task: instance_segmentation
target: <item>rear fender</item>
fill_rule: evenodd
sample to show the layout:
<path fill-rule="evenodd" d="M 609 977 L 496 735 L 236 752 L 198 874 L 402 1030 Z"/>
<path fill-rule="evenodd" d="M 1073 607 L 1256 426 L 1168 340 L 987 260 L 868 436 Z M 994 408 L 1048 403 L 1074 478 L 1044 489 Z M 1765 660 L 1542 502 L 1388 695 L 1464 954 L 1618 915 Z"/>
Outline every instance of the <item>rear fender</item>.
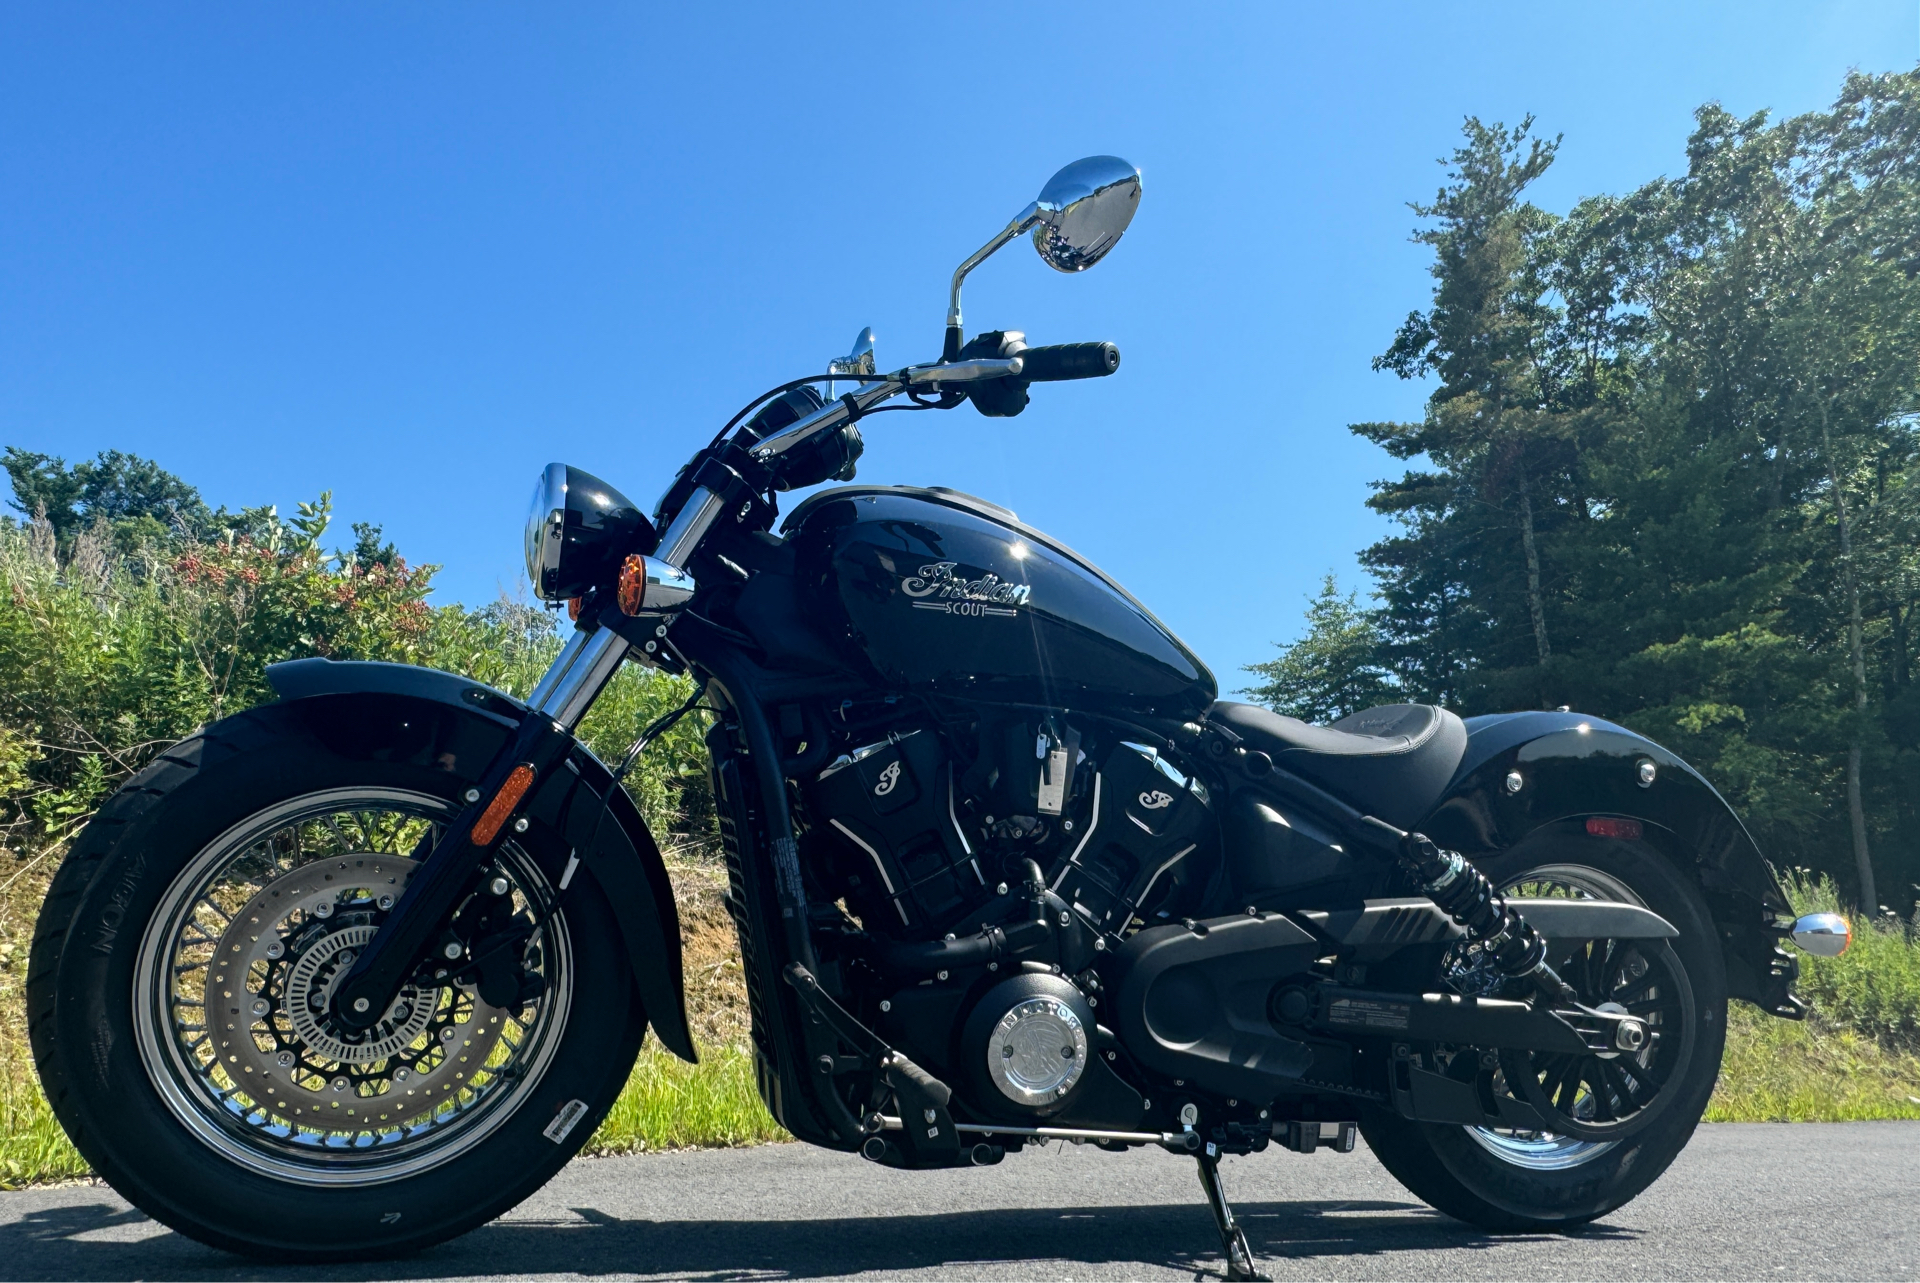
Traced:
<path fill-rule="evenodd" d="M 1776 921 L 1791 911 L 1777 877 L 1734 811 L 1705 778 L 1675 755 L 1637 733 L 1599 719 L 1572 713 L 1527 712 L 1470 718 L 1467 753 L 1443 799 L 1421 828 L 1436 841 L 1473 856 L 1508 850 L 1530 837 L 1548 838 L 1556 827 L 1581 832 L 1590 817 L 1618 817 L 1640 821 L 1643 839 L 1695 879 L 1722 936 L 1730 993 L 1780 1015 L 1796 1017 L 1804 1010 L 1790 992 L 1798 971 L 1797 959 L 1780 948 Z M 1641 765 L 1652 763 L 1653 782 L 1641 782 Z"/>
<path fill-rule="evenodd" d="M 690 1063 L 696 1059 L 685 1010 L 681 938 L 675 902 L 663 859 L 643 817 L 603 763 L 576 742 L 561 769 L 542 782 L 523 809 L 532 818 L 559 831 L 606 896 L 620 925 L 638 991 L 653 1031 L 664 1046 Z M 315 730 L 324 738 L 351 735 L 356 751 L 385 755 L 415 752 L 416 731 L 433 718 L 404 716 L 409 705 L 427 714 L 459 713 L 458 738 L 438 737 L 438 744 L 455 746 L 435 763 L 476 778 L 528 711 L 522 703 L 483 685 L 442 671 L 390 663 L 305 659 L 268 666 L 267 678 L 282 700 L 309 706 Z M 403 716 L 368 716 L 364 701 L 371 696 Z"/>

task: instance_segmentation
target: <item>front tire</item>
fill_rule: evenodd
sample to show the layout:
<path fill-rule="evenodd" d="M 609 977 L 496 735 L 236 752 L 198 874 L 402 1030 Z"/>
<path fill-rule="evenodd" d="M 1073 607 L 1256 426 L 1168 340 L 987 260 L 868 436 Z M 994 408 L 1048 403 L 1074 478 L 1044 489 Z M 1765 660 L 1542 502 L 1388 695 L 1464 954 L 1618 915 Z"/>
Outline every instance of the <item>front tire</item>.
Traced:
<path fill-rule="evenodd" d="M 1493 1232 L 1530 1232 L 1570 1228 L 1608 1214 L 1637 1196 L 1664 1172 L 1688 1142 L 1712 1094 L 1724 1049 L 1726 998 L 1724 962 L 1709 912 L 1697 888 L 1662 853 L 1642 842 L 1555 833 L 1477 863 L 1495 885 L 1508 895 L 1569 894 L 1644 904 L 1678 928 L 1679 938 L 1661 942 L 1596 942 L 1563 974 L 1592 1005 L 1617 992 L 1660 1033 L 1667 1071 L 1643 1109 L 1629 1112 L 1628 1092 L 1656 1083 L 1657 1060 L 1623 1080 L 1616 1062 L 1561 1066 L 1507 1053 L 1501 1059 L 1499 1088 L 1526 1075 L 1533 1079 L 1511 1094 L 1548 1106 L 1565 1105 L 1563 1131 L 1528 1132 L 1417 1122 L 1377 1109 L 1362 1120 L 1362 1133 L 1377 1158 L 1410 1191 L 1441 1212 Z"/>
<path fill-rule="evenodd" d="M 123 787 L 91 822 L 54 880 L 36 930 L 28 988 L 31 1039 L 43 1086 L 61 1123 L 93 1168 L 134 1205 L 180 1232 L 217 1247 L 287 1263 L 387 1256 L 442 1241 L 496 1217 L 543 1185 L 591 1135 L 625 1082 L 645 1027 L 614 916 L 590 876 L 578 876 L 550 917 L 565 846 L 537 822 L 498 849 L 505 907 L 535 930 L 523 957 L 540 982 L 493 1006 L 455 976 L 409 987 L 368 1039 L 341 1041 L 325 1031 L 326 992 L 383 919 L 415 865 L 409 857 L 456 812 L 487 758 L 474 726 L 429 717 L 404 752 L 360 751 L 336 732 L 316 737 L 298 706 L 272 705 L 227 719 L 175 747 Z"/>

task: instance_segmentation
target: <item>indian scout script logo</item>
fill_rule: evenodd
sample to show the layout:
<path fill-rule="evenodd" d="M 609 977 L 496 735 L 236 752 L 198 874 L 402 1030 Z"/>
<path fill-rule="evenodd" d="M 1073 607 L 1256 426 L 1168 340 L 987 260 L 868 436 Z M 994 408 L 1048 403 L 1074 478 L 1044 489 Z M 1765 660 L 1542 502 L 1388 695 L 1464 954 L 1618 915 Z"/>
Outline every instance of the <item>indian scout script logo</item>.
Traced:
<path fill-rule="evenodd" d="M 902 577 L 901 586 L 915 608 L 966 616 L 1015 616 L 1017 607 L 1027 604 L 1031 591 L 1030 585 L 1007 583 L 990 572 L 980 579 L 967 580 L 955 573 L 957 562 L 940 562 L 921 566 L 916 575 Z"/>

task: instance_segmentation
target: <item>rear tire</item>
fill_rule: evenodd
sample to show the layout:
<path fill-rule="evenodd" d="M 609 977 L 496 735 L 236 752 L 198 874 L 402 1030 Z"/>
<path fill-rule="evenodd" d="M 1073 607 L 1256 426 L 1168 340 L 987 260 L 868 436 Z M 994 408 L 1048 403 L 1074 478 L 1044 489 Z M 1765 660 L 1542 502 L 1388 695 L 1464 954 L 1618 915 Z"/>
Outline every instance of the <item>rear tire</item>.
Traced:
<path fill-rule="evenodd" d="M 614 917 L 596 883 L 583 873 L 530 947 L 552 985 L 538 996 L 490 1008 L 471 987 L 428 985 L 402 993 L 393 1052 L 382 1060 L 350 1047 L 330 1061 L 296 1011 L 296 996 L 319 993 L 388 907 L 370 867 L 405 880 L 413 847 L 435 816 L 450 817 L 482 768 L 493 736 L 475 736 L 472 722 L 420 726 L 411 752 L 364 754 L 332 735 L 323 743 L 289 705 L 271 705 L 224 720 L 170 750 L 118 791 L 88 826 L 53 882 L 36 928 L 28 986 L 31 1043 L 44 1089 L 65 1130 L 94 1169 L 135 1206 L 178 1231 L 213 1246 L 288 1264 L 396 1255 L 448 1239 L 502 1214 L 547 1182 L 592 1134 L 625 1083 L 646 1026 Z M 500 850 L 514 903 L 531 923 L 555 893 L 548 874 L 566 859 L 559 835 L 536 823 Z M 219 959 L 236 948 L 252 951 L 236 964 Z M 460 1068 L 454 1054 L 465 1047 L 477 1063 Z"/>
<path fill-rule="evenodd" d="M 1645 843 L 1556 834 L 1477 863 L 1495 885 L 1508 892 L 1541 876 L 1557 885 L 1577 884 L 1597 898 L 1635 900 L 1670 921 L 1680 933 L 1654 966 L 1676 968 L 1667 995 L 1677 1016 L 1663 1036 L 1684 1039 L 1684 1058 L 1659 1090 L 1640 1129 L 1613 1139 L 1529 1134 L 1416 1122 L 1378 1108 L 1362 1120 L 1362 1134 L 1379 1161 L 1409 1190 L 1439 1211 L 1489 1231 L 1526 1232 L 1570 1228 L 1608 1214 L 1637 1196 L 1664 1172 L 1688 1142 L 1713 1093 L 1725 1039 L 1726 978 L 1717 934 L 1698 888 L 1661 853 Z"/>

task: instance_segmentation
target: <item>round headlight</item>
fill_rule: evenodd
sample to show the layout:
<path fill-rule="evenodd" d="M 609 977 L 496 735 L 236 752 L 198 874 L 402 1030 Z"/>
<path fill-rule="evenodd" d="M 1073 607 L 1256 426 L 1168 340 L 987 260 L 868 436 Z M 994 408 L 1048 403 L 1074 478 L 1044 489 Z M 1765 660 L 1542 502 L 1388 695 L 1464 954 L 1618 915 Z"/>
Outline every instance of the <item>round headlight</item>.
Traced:
<path fill-rule="evenodd" d="M 651 523 L 634 503 L 607 482 L 560 462 L 547 466 L 535 488 L 525 530 L 525 551 L 528 573 L 536 596 L 547 601 L 579 596 L 594 587 L 614 582 L 622 559 L 633 552 L 651 552 L 658 542 Z"/>

